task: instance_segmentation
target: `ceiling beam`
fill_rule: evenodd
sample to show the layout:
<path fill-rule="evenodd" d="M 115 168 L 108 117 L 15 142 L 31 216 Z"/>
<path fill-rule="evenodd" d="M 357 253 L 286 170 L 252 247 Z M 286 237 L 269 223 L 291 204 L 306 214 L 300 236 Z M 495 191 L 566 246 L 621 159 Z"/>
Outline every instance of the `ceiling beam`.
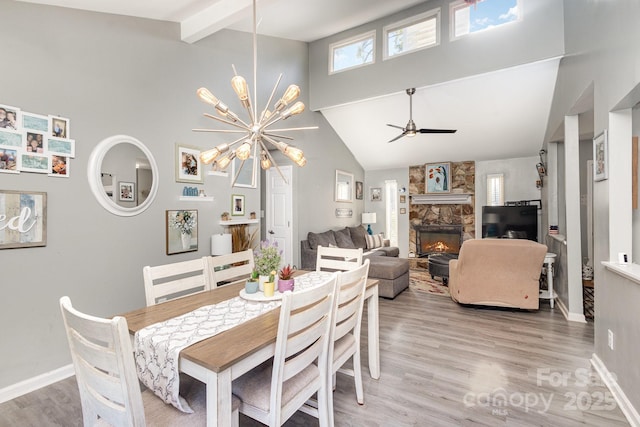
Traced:
<path fill-rule="evenodd" d="M 180 23 L 182 41 L 189 43 L 194 43 L 212 34 L 225 28 L 231 24 L 247 16 L 251 16 L 252 4 L 252 0 L 218 0 L 213 4 L 200 12 L 191 16 Z"/>

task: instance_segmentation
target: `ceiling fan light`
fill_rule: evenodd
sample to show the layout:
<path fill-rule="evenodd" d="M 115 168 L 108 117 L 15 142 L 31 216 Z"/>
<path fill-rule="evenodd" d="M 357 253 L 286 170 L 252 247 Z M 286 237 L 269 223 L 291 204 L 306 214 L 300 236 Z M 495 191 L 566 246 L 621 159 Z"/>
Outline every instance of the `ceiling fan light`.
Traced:
<path fill-rule="evenodd" d="M 241 76 L 236 75 L 232 78 L 231 83 L 232 87 L 241 101 L 247 101 L 249 96 L 248 92 L 248 88 L 246 80 Z"/>
<path fill-rule="evenodd" d="M 408 131 L 404 134 L 406 135 L 404 136 L 413 137 L 416 135 L 416 131 Z"/>
<path fill-rule="evenodd" d="M 299 161 L 304 158 L 304 154 L 303 151 L 295 147 L 289 146 L 285 149 L 284 154 L 288 157 L 293 161 L 297 163 Z"/>
<path fill-rule="evenodd" d="M 292 106 L 285 110 L 282 114 L 282 120 L 286 119 L 291 116 L 294 115 L 302 113 L 305 109 L 305 104 L 299 101 Z"/>
<path fill-rule="evenodd" d="M 235 151 L 236 157 L 240 159 L 241 160 L 245 160 L 249 158 L 251 153 L 252 143 L 248 140 L 241 144 Z"/>

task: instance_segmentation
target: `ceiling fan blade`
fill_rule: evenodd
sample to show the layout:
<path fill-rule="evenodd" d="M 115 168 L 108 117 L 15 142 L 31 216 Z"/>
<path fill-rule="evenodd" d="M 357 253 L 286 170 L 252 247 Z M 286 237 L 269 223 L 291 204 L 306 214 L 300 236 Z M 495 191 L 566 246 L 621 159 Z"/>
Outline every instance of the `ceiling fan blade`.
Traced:
<path fill-rule="evenodd" d="M 388 126 L 400 129 L 404 131 L 404 127 L 399 126 L 391 124 L 387 124 L 387 126 Z"/>
<path fill-rule="evenodd" d="M 454 133 L 458 130 L 444 129 L 419 129 L 418 132 L 421 133 Z"/>
<path fill-rule="evenodd" d="M 403 137 L 404 135 L 405 137 L 405 133 L 404 132 L 402 133 L 396 137 L 388 141 L 388 143 L 394 142 L 395 141 Z"/>

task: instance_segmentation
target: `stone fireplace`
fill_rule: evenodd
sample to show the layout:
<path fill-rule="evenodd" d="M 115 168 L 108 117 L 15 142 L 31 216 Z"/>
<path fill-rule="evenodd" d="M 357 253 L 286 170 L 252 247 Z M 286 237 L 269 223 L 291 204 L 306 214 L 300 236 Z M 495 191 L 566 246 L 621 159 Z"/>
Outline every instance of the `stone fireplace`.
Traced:
<path fill-rule="evenodd" d="M 426 257 L 431 254 L 436 253 L 441 253 L 458 254 L 463 240 L 463 225 L 439 225 L 433 224 L 431 225 L 421 225 L 415 226 L 416 238 L 416 245 L 415 252 L 418 257 Z"/>

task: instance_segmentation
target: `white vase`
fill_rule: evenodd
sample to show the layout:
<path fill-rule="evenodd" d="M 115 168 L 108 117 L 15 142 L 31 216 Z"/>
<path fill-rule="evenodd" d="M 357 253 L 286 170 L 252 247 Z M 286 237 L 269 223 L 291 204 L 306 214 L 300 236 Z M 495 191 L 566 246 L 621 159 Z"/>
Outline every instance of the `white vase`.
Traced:
<path fill-rule="evenodd" d="M 191 234 L 186 233 L 182 233 L 181 236 L 182 249 L 185 250 L 189 249 L 191 245 Z"/>

